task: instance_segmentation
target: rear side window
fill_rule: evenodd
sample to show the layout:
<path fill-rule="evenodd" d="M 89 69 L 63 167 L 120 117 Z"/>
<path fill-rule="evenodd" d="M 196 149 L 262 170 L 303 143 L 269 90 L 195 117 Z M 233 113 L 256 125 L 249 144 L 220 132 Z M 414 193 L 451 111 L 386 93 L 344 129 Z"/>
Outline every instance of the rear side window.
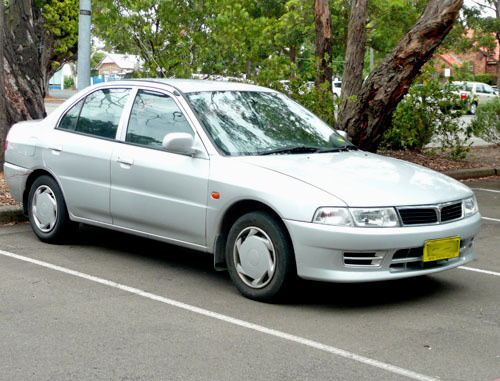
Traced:
<path fill-rule="evenodd" d="M 135 99 L 131 113 L 126 136 L 126 141 L 132 143 L 160 149 L 164 138 L 168 133 L 179 132 L 187 133 L 195 135 L 184 115 L 175 102 L 170 96 L 158 92 L 143 90 L 139 90 Z"/>
<path fill-rule="evenodd" d="M 76 130 L 78 132 L 100 137 L 115 139 L 116 133 L 123 109 L 130 91 L 127 89 L 103 89 L 95 92 L 87 96 L 79 117 Z"/>
<path fill-rule="evenodd" d="M 75 130 L 78 119 L 84 100 L 82 99 L 69 110 L 64 116 L 61 120 L 60 125 L 59 123 L 59 128 L 69 130 Z"/>

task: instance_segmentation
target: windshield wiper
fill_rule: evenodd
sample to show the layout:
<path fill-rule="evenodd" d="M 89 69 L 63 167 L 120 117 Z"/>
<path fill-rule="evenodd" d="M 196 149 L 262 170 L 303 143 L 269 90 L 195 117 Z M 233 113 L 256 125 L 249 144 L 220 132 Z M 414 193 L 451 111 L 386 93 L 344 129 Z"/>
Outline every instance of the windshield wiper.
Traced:
<path fill-rule="evenodd" d="M 288 147 L 275 149 L 267 151 L 259 152 L 258 155 L 263 155 L 282 154 L 291 154 L 310 153 L 317 152 L 318 148 L 313 147 L 309 146 L 297 146 L 293 147 Z"/>
<path fill-rule="evenodd" d="M 341 152 L 346 152 L 352 150 L 358 150 L 358 148 L 356 146 L 352 145 L 346 145 L 342 147 L 331 148 L 319 149 L 315 152 L 320 153 Z"/>

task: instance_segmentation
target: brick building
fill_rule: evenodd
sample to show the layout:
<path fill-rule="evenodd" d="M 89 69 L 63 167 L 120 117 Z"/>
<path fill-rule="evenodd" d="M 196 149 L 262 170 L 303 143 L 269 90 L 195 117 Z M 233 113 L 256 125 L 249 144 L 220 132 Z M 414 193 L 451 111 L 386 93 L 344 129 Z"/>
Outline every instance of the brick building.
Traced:
<path fill-rule="evenodd" d="M 477 75 L 478 74 L 486 74 L 497 75 L 497 69 L 500 57 L 500 46 L 497 40 L 495 38 L 496 44 L 495 50 L 492 52 L 487 52 L 486 50 L 480 49 L 476 51 L 465 53 L 461 53 L 447 52 L 442 54 L 438 54 L 434 57 L 437 58 L 435 66 L 437 71 L 439 72 L 443 71 L 443 67 L 450 69 L 452 74 L 454 65 L 461 67 L 464 62 L 468 62 L 471 69 L 471 74 Z M 471 29 L 467 33 L 467 37 L 472 37 L 474 33 Z"/>
<path fill-rule="evenodd" d="M 495 75 L 497 74 L 498 54 L 494 57 L 481 50 L 480 51 L 461 54 L 455 54 L 451 52 L 437 55 L 437 59 L 436 68 L 439 72 L 443 70 L 443 66 L 450 69 L 453 74 L 453 66 L 461 67 L 464 62 L 468 62 L 471 69 L 471 74 L 477 75 L 478 74 L 490 74 Z"/>

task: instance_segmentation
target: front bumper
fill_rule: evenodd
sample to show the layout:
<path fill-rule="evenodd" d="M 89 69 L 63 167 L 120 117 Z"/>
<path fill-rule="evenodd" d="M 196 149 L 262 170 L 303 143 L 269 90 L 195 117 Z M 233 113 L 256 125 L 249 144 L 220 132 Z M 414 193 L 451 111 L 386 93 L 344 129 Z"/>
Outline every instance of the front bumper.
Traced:
<path fill-rule="evenodd" d="M 468 263 L 474 259 L 473 240 L 481 226 L 481 217 L 478 213 L 461 220 L 441 225 L 388 228 L 367 228 L 339 227 L 288 220 L 285 223 L 291 236 L 294 247 L 298 276 L 305 279 L 338 282 L 359 282 L 389 280 L 429 274 L 457 267 Z M 461 244 L 459 257 L 440 261 L 424 263 L 418 257 L 426 241 L 428 240 L 460 236 Z"/>

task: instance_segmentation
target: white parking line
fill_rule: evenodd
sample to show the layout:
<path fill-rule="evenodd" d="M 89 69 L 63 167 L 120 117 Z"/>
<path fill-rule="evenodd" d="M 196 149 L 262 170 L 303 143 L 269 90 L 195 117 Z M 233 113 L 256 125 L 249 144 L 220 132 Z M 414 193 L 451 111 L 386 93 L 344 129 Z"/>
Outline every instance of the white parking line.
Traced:
<path fill-rule="evenodd" d="M 436 381 L 437 379 L 389 364 L 385 363 L 344 350 L 318 342 L 252 323 L 214 312 L 167 298 L 138 289 L 90 275 L 38 260 L 8 252 L 0 250 L 1 255 L 37 265 L 98 283 L 166 304 L 232 324 L 303 345 L 333 354 L 338 356 L 404 376 L 414 380 L 429 381 Z"/>
<path fill-rule="evenodd" d="M 491 271 L 474 268 L 465 266 L 461 266 L 458 268 L 465 270 L 481 273 L 491 275 L 500 277 L 500 273 Z"/>
<path fill-rule="evenodd" d="M 500 193 L 500 190 L 495 190 L 483 188 L 470 188 L 473 190 L 485 191 L 487 192 Z"/>
<path fill-rule="evenodd" d="M 491 218 L 487 217 L 483 217 L 482 215 L 482 219 L 490 221 L 500 222 L 500 219 Z"/>

